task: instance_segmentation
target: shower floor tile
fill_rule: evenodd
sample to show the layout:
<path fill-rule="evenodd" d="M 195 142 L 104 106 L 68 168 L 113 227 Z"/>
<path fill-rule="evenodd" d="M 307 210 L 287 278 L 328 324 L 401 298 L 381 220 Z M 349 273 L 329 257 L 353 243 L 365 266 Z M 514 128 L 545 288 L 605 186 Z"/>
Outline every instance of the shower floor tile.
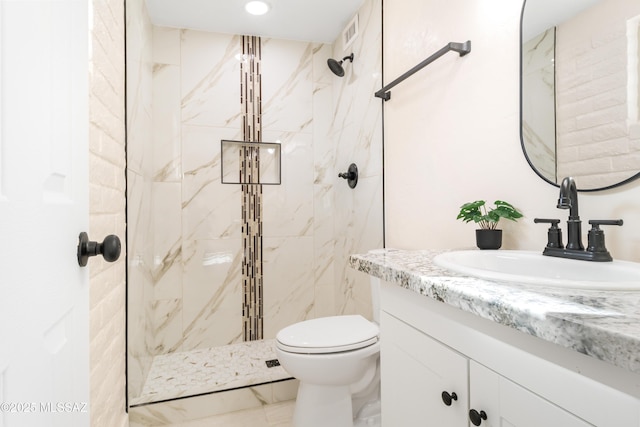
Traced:
<path fill-rule="evenodd" d="M 132 399 L 131 404 L 137 405 L 214 392 L 239 388 L 293 378 L 280 366 L 268 367 L 266 362 L 275 359 L 275 339 L 258 341 L 245 342 L 212 348 L 155 356 L 141 394 L 138 398 Z"/>

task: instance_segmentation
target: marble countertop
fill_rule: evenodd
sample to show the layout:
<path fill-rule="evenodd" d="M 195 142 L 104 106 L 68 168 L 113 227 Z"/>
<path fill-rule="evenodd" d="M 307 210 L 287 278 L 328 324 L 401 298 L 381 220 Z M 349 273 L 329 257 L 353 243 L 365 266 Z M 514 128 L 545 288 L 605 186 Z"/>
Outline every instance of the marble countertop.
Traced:
<path fill-rule="evenodd" d="M 443 251 L 427 250 L 414 251 L 391 249 L 380 249 L 364 254 L 351 255 L 350 264 L 354 269 L 395 284 L 449 305 L 545 340 L 640 374 L 640 291 L 628 291 L 567 289 L 484 280 L 451 272 L 432 263 L 432 259 Z"/>

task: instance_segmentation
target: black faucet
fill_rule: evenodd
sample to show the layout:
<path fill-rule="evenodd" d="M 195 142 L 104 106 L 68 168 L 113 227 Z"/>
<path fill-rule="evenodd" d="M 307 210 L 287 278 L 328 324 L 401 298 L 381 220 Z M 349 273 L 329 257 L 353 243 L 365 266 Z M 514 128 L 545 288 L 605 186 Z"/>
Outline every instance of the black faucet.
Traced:
<path fill-rule="evenodd" d="M 557 207 L 561 209 L 569 209 L 569 216 L 567 222 L 567 230 L 568 236 L 566 248 L 562 243 L 562 233 L 558 225 L 560 219 L 547 219 L 535 218 L 534 223 L 550 223 L 551 226 L 548 231 L 548 241 L 542 255 L 590 261 L 612 261 L 612 257 L 605 246 L 604 232 L 598 226 L 603 225 L 623 225 L 623 220 L 589 220 L 592 227 L 589 231 L 588 236 L 589 244 L 586 251 L 581 240 L 581 221 L 579 216 L 577 188 L 573 177 L 567 177 L 562 180 Z"/>
<path fill-rule="evenodd" d="M 575 180 L 571 177 L 565 177 L 560 186 L 560 190 L 557 208 L 562 209 L 569 209 L 569 215 L 567 223 L 567 229 L 568 239 L 566 249 L 575 250 L 585 250 L 581 240 L 581 221 L 579 215 L 577 186 L 576 188 Z"/>

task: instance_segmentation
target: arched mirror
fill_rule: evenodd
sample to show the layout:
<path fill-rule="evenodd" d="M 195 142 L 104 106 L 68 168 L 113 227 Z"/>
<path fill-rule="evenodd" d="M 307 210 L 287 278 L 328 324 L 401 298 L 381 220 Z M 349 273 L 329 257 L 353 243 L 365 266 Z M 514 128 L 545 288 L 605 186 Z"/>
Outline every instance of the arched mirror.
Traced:
<path fill-rule="evenodd" d="M 618 186 L 640 177 L 640 123 L 639 119 L 640 99 L 639 79 L 640 33 L 640 2 L 625 0 L 578 0 L 567 2 L 552 0 L 524 0 L 521 21 L 521 141 L 524 154 L 532 168 L 542 179 L 557 186 L 565 176 L 574 176 L 580 191 L 596 191 Z"/>

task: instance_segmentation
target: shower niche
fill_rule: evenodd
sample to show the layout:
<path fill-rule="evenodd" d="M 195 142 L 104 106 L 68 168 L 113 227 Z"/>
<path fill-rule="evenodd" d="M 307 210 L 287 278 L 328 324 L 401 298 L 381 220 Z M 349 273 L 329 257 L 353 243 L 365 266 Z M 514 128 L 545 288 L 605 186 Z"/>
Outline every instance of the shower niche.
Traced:
<path fill-rule="evenodd" d="M 259 142 L 251 142 L 227 140 L 221 140 L 221 180 L 222 184 L 246 184 L 281 185 L 281 144 L 277 143 Z"/>

